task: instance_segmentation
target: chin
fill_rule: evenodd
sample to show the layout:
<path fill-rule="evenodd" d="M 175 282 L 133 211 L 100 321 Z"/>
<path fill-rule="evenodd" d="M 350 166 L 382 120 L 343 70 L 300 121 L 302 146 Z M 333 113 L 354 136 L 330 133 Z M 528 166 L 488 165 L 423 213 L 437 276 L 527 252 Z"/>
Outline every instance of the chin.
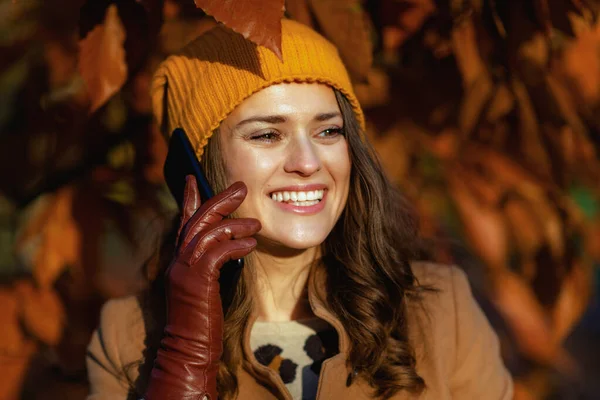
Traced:
<path fill-rule="evenodd" d="M 321 245 L 326 239 L 327 235 L 313 232 L 309 233 L 295 233 L 289 231 L 279 234 L 275 233 L 271 234 L 261 232 L 258 238 L 259 245 L 262 244 L 271 247 L 287 248 L 293 250 L 307 250 Z"/>

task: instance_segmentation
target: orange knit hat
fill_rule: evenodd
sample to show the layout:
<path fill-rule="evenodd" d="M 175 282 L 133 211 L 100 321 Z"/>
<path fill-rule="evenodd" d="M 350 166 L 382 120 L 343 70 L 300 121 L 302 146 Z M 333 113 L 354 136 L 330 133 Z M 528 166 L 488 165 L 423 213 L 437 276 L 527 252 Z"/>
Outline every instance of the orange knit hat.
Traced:
<path fill-rule="evenodd" d="M 154 114 L 165 135 L 169 137 L 174 129 L 180 127 L 185 130 L 199 158 L 203 154 L 203 149 L 212 133 L 235 107 L 252 94 L 271 85 L 286 82 L 315 82 L 327 84 L 343 93 L 351 104 L 361 125 L 364 130 L 364 116 L 354 92 L 347 72 L 335 47 L 323 37 L 307 26 L 285 18 L 282 22 L 282 44 L 283 62 L 269 50 L 247 40 L 241 35 L 221 25 L 203 34 L 188 44 L 179 52 L 169 57 L 159 65 L 152 80 L 151 91 Z"/>

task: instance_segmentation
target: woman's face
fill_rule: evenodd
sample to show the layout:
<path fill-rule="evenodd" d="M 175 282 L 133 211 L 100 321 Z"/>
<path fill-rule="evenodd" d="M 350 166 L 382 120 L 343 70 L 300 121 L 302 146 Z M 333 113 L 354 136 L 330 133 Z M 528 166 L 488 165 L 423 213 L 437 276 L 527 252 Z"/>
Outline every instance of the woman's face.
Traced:
<path fill-rule="evenodd" d="M 343 120 L 334 92 L 329 86 L 313 83 L 285 83 L 268 87 L 247 98 L 222 122 L 220 129 L 220 140 L 227 176 L 229 182 L 242 181 L 248 186 L 248 195 L 238 210 L 237 216 L 258 218 L 263 226 L 257 237 L 260 246 L 274 246 L 296 249 L 308 249 L 319 245 L 325 240 L 343 211 L 348 196 L 351 166 L 346 139 L 343 133 Z"/>

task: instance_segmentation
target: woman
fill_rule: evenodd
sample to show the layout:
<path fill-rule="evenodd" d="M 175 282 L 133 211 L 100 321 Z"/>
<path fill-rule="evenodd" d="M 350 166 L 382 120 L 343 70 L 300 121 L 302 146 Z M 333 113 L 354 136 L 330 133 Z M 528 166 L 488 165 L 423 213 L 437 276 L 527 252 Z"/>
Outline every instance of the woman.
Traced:
<path fill-rule="evenodd" d="M 100 325 L 90 344 L 88 361 L 91 392 L 89 399 L 277 399 L 450 399 L 511 399 L 513 384 L 500 358 L 497 338 L 472 297 L 465 275 L 456 268 L 409 261 L 415 254 L 415 232 L 412 218 L 384 175 L 364 135 L 364 118 L 344 67 L 334 47 L 315 32 L 297 22 L 283 20 L 283 63 L 270 52 L 219 25 L 161 64 L 153 80 L 154 112 L 166 136 L 177 127 L 185 128 L 218 195 L 201 206 L 195 179 L 188 177 L 181 217 L 166 245 L 176 245 L 174 251 L 163 250 L 166 260 L 148 295 L 110 301 L 103 308 Z M 246 265 L 230 309 L 224 319 L 219 296 L 218 271 L 225 261 L 245 256 Z"/>

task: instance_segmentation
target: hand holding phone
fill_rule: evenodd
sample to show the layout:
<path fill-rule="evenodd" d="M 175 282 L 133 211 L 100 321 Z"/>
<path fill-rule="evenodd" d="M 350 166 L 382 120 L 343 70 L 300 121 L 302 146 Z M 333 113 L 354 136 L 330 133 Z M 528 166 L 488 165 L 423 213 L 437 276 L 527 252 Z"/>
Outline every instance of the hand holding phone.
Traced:
<path fill-rule="evenodd" d="M 164 167 L 164 173 L 167 184 L 180 209 L 183 210 L 184 194 L 186 183 L 186 177 L 190 175 L 194 176 L 197 184 L 200 197 L 202 204 L 206 203 L 214 194 L 212 188 L 207 179 L 185 132 L 182 128 L 178 128 L 173 131 L 169 144 L 169 148 Z M 244 263 L 242 258 L 227 263 L 221 268 L 219 280 L 221 299 L 224 315 L 226 315 L 234 296 Z"/>
<path fill-rule="evenodd" d="M 167 271 L 166 300 L 166 320 L 163 337 L 154 364 L 145 398 L 149 400 L 166 399 L 200 399 L 206 397 L 217 400 L 217 375 L 223 351 L 224 314 L 219 299 L 219 271 L 228 260 L 245 256 L 255 248 L 257 242 L 252 236 L 260 230 L 260 221 L 250 218 L 223 219 L 242 204 L 247 192 L 245 184 L 237 182 L 205 203 L 201 203 L 198 187 L 193 176 L 189 176 L 183 193 L 182 216 L 178 237 L 176 254 Z"/>

